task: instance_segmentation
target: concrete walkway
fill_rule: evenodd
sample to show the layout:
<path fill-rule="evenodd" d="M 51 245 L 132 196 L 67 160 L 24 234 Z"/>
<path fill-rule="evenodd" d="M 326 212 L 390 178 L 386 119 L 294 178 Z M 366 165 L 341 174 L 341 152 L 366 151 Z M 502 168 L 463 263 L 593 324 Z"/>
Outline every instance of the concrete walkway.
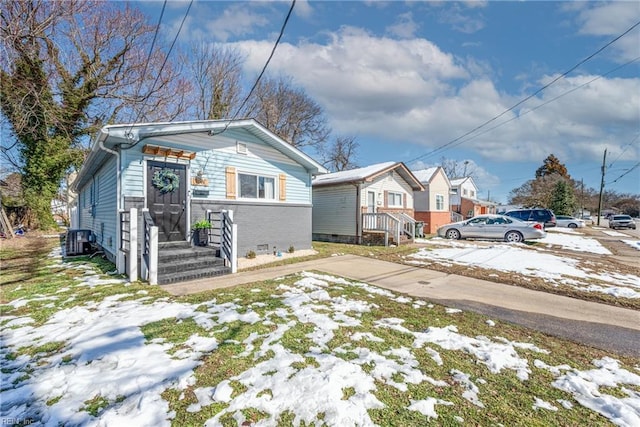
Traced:
<path fill-rule="evenodd" d="M 173 295 L 184 295 L 272 279 L 296 272 L 315 270 L 372 284 L 390 290 L 454 307 L 482 313 L 489 316 L 533 328 L 546 333 L 640 358 L 640 311 L 616 307 L 508 285 L 352 255 L 344 255 L 219 277 L 162 286 Z"/>

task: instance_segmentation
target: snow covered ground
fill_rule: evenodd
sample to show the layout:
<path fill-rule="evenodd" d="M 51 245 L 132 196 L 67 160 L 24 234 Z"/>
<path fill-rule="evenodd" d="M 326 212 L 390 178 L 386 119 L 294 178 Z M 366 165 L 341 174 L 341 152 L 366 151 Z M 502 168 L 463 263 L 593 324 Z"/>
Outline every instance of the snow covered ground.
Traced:
<path fill-rule="evenodd" d="M 554 285 L 564 284 L 585 292 L 597 292 L 624 298 L 640 298 L 640 276 L 632 274 L 620 274 L 614 271 L 603 271 L 603 264 L 578 259 L 565 254 L 559 255 L 551 249 L 557 247 L 577 252 L 604 255 L 611 255 L 610 251 L 600 244 L 597 240 L 572 229 L 554 228 L 547 230 L 547 237 L 534 241 L 547 247 L 545 248 L 523 244 L 509 244 L 500 242 L 490 243 L 486 241 L 461 241 L 436 238 L 418 241 L 424 243 L 428 243 L 430 247 L 422 248 L 417 254 L 410 256 L 408 262 L 418 265 L 427 260 L 445 265 L 456 264 L 467 265 L 487 269 L 516 273 L 523 276 L 541 278 Z M 627 244 L 640 250 L 640 242 L 625 240 Z"/>
<path fill-rule="evenodd" d="M 423 417 L 423 423 L 438 418 L 440 409 L 456 410 L 456 403 L 437 394 L 418 396 L 411 389 L 425 383 L 449 391 L 460 390 L 460 399 L 483 411 L 490 396 L 482 393 L 487 383 L 511 373 L 523 384 L 535 377 L 549 377 L 548 386 L 563 396 L 552 400 L 541 398 L 539 389 L 530 395 L 530 410 L 560 414 L 558 419 L 579 407 L 588 408 L 620 426 L 640 426 L 640 366 L 625 367 L 613 357 L 593 359 L 591 369 L 574 368 L 570 362 L 551 366 L 541 360 L 551 352 L 528 342 L 511 341 L 500 336 L 500 326 L 490 319 L 486 323 L 495 333 L 493 337 L 460 333 L 455 321 L 461 310 L 439 311 L 444 325 L 413 328 L 401 317 L 380 317 L 367 331 L 353 331 L 363 327 L 363 316 L 380 306 L 371 302 L 374 297 L 407 305 L 406 311 L 422 310 L 427 318 L 439 307 L 365 284 L 305 272 L 293 280 L 281 279 L 265 298 L 277 300 L 277 304 L 205 301 L 193 305 L 168 298 L 152 298 L 144 291 L 126 294 L 127 284 L 98 276 L 88 269 L 82 281 L 48 295 L 39 295 L 10 302 L 12 307 L 28 307 L 33 298 L 55 304 L 72 299 L 75 287 L 121 286 L 124 293 L 63 309 L 39 326 L 28 316 L 3 316 L 0 361 L 2 384 L 1 419 L 51 426 L 157 426 L 170 425 L 176 414 L 161 394 L 167 389 L 192 390 L 197 399 L 186 408 L 192 415 L 217 407 L 204 425 L 217 426 L 226 415 L 243 426 L 249 409 L 263 414 L 255 426 L 274 426 L 283 413 L 293 414 L 293 424 L 323 424 L 335 426 L 374 426 L 369 410 L 386 407 L 379 390 L 382 383 L 407 399 L 406 409 Z M 227 341 L 220 341 L 221 333 L 238 324 L 267 326 L 235 343 L 245 350 L 236 357 L 250 361 L 247 368 L 214 384 L 197 384 L 195 370 Z M 146 340 L 141 327 L 164 319 L 196 323 L 200 329 L 178 345 L 163 339 Z M 452 351 L 485 367 L 488 374 L 480 377 L 458 368 L 439 370 Z M 310 347 L 300 353 L 285 345 L 285 336 L 300 324 L 307 324 Z M 448 254 L 458 262 L 473 244 L 463 242 L 441 250 L 459 251 L 459 255 Z M 408 337 L 408 346 L 385 343 L 389 333 Z M 29 356 L 19 349 L 52 345 L 52 350 Z M 357 297 L 336 296 L 335 290 L 357 290 Z M 332 348 L 331 339 L 346 334 L 346 343 Z M 88 410 L 89 401 L 102 402 L 95 416 Z M 417 352 L 427 353 L 429 364 L 419 364 Z M 503 254 L 519 248 L 511 245 L 509 251 L 497 244 L 495 249 Z M 463 408 L 453 419 L 464 426 Z M 258 296 L 266 291 L 257 285 L 251 292 Z M 553 261 L 567 270 L 573 266 Z"/>

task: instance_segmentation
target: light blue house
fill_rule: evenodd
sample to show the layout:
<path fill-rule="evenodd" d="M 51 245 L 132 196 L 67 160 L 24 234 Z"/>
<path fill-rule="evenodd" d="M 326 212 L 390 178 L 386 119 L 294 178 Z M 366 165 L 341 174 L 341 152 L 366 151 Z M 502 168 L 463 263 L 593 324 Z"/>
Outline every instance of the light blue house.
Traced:
<path fill-rule="evenodd" d="M 164 260 L 176 259 L 192 243 L 192 224 L 208 218 L 214 225 L 208 236 L 208 246 L 219 251 L 225 235 L 223 213 L 237 227 L 235 256 L 245 256 L 250 250 L 258 254 L 279 250 L 311 248 L 312 180 L 315 175 L 328 172 L 321 165 L 252 119 L 232 121 L 224 120 L 115 125 L 103 127 L 94 138 L 91 150 L 72 187 L 78 196 L 71 213 L 71 228 L 92 230 L 97 243 L 106 256 L 117 264 L 120 271 L 126 271 L 125 259 L 137 250 L 144 273 L 150 229 L 156 231 L 160 270 Z M 206 276 L 207 265 L 185 278 L 158 270 L 158 283 L 165 283 Z M 173 270 L 185 270 L 187 265 L 177 265 Z M 128 246 L 138 238 L 134 248 Z M 133 212 L 136 220 L 127 216 Z"/>

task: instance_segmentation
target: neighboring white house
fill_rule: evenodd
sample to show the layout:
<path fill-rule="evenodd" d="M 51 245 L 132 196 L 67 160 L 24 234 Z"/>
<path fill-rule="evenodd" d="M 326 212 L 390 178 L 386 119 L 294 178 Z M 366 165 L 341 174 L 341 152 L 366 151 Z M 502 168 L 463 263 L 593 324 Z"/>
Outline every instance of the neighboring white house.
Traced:
<path fill-rule="evenodd" d="M 108 258 L 117 263 L 123 237 L 121 212 L 136 208 L 139 212 L 147 210 L 158 230 L 158 242 L 189 242 L 193 224 L 206 218 L 209 212 L 234 211 L 233 220 L 237 226 L 237 252 L 243 257 L 249 250 L 257 253 L 290 248 L 311 249 L 312 192 L 311 182 L 314 175 L 328 172 L 321 165 L 252 119 L 234 121 L 222 120 L 110 125 L 101 129 L 93 141 L 90 153 L 73 184 L 73 190 L 77 192 L 71 223 L 71 228 L 92 230 L 97 243 Z"/>
<path fill-rule="evenodd" d="M 414 192 L 414 198 L 415 220 L 424 222 L 424 233 L 429 234 L 435 233 L 438 227 L 451 222 L 450 201 L 451 184 L 442 167 L 433 167 L 412 172 L 424 187 L 424 191 L 418 191 Z"/>
<path fill-rule="evenodd" d="M 465 218 L 470 218 L 482 214 L 492 214 L 496 213 L 496 203 L 478 198 L 478 189 L 474 181 L 471 177 L 457 178 L 451 180 L 451 197 L 450 201 L 451 211 L 461 214 Z"/>
<path fill-rule="evenodd" d="M 414 206 L 414 192 L 425 189 L 403 163 L 387 162 L 356 169 L 317 176 L 313 181 L 313 208 L 312 231 L 314 240 L 361 244 L 366 233 L 385 232 L 384 227 L 397 227 L 396 220 L 402 228 L 406 221 L 413 222 Z M 409 230 L 403 236 L 412 239 L 414 235 L 408 236 Z M 383 226 L 382 221 L 390 221 Z M 390 228 L 386 232 L 392 232 Z"/>

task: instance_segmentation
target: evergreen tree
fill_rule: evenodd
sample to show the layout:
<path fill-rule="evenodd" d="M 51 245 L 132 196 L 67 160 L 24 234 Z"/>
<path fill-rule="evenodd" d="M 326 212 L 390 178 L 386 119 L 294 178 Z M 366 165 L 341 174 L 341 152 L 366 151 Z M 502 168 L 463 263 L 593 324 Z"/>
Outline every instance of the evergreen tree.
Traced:
<path fill-rule="evenodd" d="M 567 180 L 558 180 L 553 189 L 551 200 L 549 207 L 556 215 L 573 215 L 577 207 L 573 189 Z"/>

